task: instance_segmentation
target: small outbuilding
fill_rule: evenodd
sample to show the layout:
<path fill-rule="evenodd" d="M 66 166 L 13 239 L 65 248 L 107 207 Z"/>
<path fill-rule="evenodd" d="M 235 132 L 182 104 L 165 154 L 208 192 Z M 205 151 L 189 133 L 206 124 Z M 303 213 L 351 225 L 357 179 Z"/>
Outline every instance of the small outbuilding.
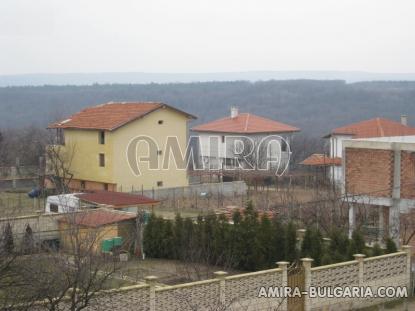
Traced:
<path fill-rule="evenodd" d="M 158 205 L 160 201 L 152 199 L 146 196 L 130 193 L 107 191 L 99 191 L 95 192 L 76 194 L 77 199 L 78 198 L 87 206 L 95 208 L 99 207 L 103 207 L 115 209 L 127 212 L 132 212 L 136 213 L 140 209 L 153 209 L 154 206 Z"/>
<path fill-rule="evenodd" d="M 122 248 L 129 249 L 132 244 L 135 240 L 135 224 L 136 214 L 128 212 L 119 211 L 111 209 L 99 208 L 68 214 L 62 217 L 58 220 L 60 235 L 60 244 L 62 248 L 70 253 L 77 244 L 83 249 L 90 249 L 97 254 L 107 250 L 107 245 L 109 240 L 117 242 L 116 245 Z"/>

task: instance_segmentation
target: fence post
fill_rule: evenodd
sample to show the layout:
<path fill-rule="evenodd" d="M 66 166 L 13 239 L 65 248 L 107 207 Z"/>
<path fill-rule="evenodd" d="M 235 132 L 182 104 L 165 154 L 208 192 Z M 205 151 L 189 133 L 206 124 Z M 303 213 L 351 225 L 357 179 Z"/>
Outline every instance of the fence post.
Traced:
<path fill-rule="evenodd" d="M 304 291 L 308 293 L 311 285 L 311 265 L 313 261 L 313 259 L 309 258 L 302 258 L 301 260 L 304 268 Z M 311 300 L 309 296 L 308 295 L 304 295 L 304 311 L 311 311 Z"/>
<path fill-rule="evenodd" d="M 359 286 L 363 286 L 364 280 L 364 259 L 366 255 L 362 254 L 355 254 L 353 255 L 358 264 L 358 284 Z"/>
<path fill-rule="evenodd" d="M 282 282 L 281 287 L 284 288 L 288 287 L 288 268 L 289 262 L 285 261 L 279 261 L 278 263 L 277 261 L 278 269 L 279 267 L 282 271 Z M 282 311 L 286 311 L 288 307 L 288 300 L 287 302 L 288 297 L 284 297 L 281 305 L 281 309 Z"/>
<path fill-rule="evenodd" d="M 228 273 L 224 271 L 218 271 L 213 273 L 218 280 L 219 278 L 219 298 L 220 306 L 224 307 L 226 304 L 226 285 L 225 278 Z"/>
<path fill-rule="evenodd" d="M 156 309 L 155 285 L 158 278 L 155 276 L 147 276 L 146 278 L 145 276 L 145 281 L 149 286 L 150 295 L 149 296 L 150 301 L 149 302 L 149 311 L 155 311 Z"/>
<path fill-rule="evenodd" d="M 411 260 L 411 248 L 413 248 L 409 245 L 403 245 L 401 248 L 402 251 L 406 252 L 407 255 L 406 268 L 407 273 L 408 277 L 408 292 L 409 290 L 412 294 L 411 277 L 412 273 Z"/>

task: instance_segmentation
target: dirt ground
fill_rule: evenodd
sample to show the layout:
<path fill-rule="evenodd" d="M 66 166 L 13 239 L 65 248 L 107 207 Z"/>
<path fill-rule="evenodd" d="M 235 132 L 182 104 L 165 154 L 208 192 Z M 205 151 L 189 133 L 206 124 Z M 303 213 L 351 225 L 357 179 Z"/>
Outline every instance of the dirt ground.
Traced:
<path fill-rule="evenodd" d="M 187 264 L 180 261 L 161 259 L 150 259 L 140 260 L 133 257 L 130 261 L 123 263 L 122 268 L 116 273 L 115 277 L 131 282 L 140 284 L 143 283 L 146 276 L 157 276 L 159 285 L 170 285 L 212 278 L 214 277 L 213 272 L 224 270 L 223 267 L 219 267 L 207 266 L 199 264 Z M 225 269 L 230 274 L 235 274 L 239 271 Z"/>
<path fill-rule="evenodd" d="M 245 206 L 247 200 L 252 200 L 255 206 L 259 209 L 267 210 L 279 205 L 283 205 L 287 202 L 306 202 L 315 199 L 317 195 L 315 191 L 309 188 L 293 187 L 288 191 L 287 189 L 281 189 L 277 190 L 271 187 L 267 188 L 265 187 L 256 189 L 251 188 L 248 195 L 225 197 L 214 195 L 207 198 L 196 197 L 190 198 L 176 198 L 174 201 L 170 199 L 164 200 L 160 203 L 162 204 L 153 210 L 156 214 L 168 219 L 173 219 L 178 212 L 184 217 L 196 217 L 201 214 L 205 214 L 209 212 L 219 212 L 228 206 L 236 206 L 240 207 Z M 27 194 L 28 190 L 22 190 L 19 192 L 0 192 L 0 217 L 6 217 L 32 215 L 44 211 L 45 202 L 45 198 L 33 199 L 29 198 Z"/>

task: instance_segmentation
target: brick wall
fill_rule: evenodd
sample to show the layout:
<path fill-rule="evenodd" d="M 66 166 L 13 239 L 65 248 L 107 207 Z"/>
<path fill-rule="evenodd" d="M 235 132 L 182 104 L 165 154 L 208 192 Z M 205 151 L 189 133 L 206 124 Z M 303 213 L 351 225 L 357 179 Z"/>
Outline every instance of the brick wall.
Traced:
<path fill-rule="evenodd" d="M 393 186 L 394 152 L 389 150 L 354 148 L 346 148 L 346 190 L 348 194 L 368 194 L 375 197 L 391 197 Z M 415 199 L 415 153 L 407 151 L 401 151 L 401 198 L 406 199 Z"/>
<path fill-rule="evenodd" d="M 346 190 L 348 194 L 369 194 L 376 197 L 392 197 L 393 179 L 393 162 L 394 160 L 393 151 L 389 150 L 366 149 L 354 148 L 346 148 L 345 153 L 346 151 Z"/>
<path fill-rule="evenodd" d="M 415 199 L 415 152 L 403 151 L 401 153 L 401 198 L 408 199 Z"/>

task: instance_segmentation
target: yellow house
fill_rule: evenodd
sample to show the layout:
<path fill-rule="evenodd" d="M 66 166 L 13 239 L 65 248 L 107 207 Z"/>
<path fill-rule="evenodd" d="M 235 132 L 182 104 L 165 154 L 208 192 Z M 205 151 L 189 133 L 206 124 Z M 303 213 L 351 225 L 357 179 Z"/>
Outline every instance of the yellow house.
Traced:
<path fill-rule="evenodd" d="M 171 158 L 167 169 L 162 167 L 167 138 L 171 136 L 177 138 L 178 145 L 185 154 L 187 143 L 188 121 L 195 118 L 194 116 L 162 103 L 148 102 L 143 103 L 127 102 L 111 102 L 109 103 L 87 108 L 61 121 L 52 124 L 47 128 L 56 130 L 56 143 L 68 159 L 68 170 L 72 174 L 70 188 L 74 190 L 104 190 L 128 192 L 134 190 L 179 187 L 188 185 L 188 178 L 186 169 L 178 169 L 174 162 Z M 151 154 L 149 146 L 145 141 L 136 142 L 144 137 L 152 140 L 157 148 L 156 153 Z M 153 159 L 152 165 L 146 158 L 150 155 L 155 155 L 156 160 L 159 165 L 155 168 Z"/>

